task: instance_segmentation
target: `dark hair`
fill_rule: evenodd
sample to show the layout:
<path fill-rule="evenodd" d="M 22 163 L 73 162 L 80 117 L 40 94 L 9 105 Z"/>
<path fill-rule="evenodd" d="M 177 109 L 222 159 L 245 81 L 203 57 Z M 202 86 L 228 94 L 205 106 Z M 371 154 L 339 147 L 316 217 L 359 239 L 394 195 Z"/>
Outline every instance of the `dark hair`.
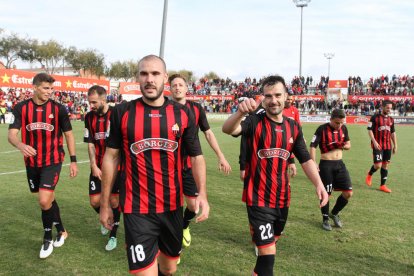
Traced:
<path fill-rule="evenodd" d="M 171 86 L 171 83 L 174 79 L 179 78 L 181 78 L 187 85 L 187 79 L 186 81 L 185 77 L 180 74 L 174 74 L 169 77 L 169 82 Z"/>
<path fill-rule="evenodd" d="M 334 109 L 331 114 L 331 119 L 338 119 L 336 118 L 342 119 L 346 117 L 346 115 L 343 109 Z"/>
<path fill-rule="evenodd" d="M 384 107 L 389 104 L 393 105 L 393 103 L 389 100 L 384 100 L 382 103 L 382 107 Z"/>
<path fill-rule="evenodd" d="M 93 85 L 95 86 L 91 86 L 88 90 L 88 96 L 90 96 L 96 93 L 97 94 L 99 95 L 97 96 L 106 96 L 107 92 L 106 93 L 106 89 L 101 86 L 97 85 Z"/>
<path fill-rule="evenodd" d="M 141 62 L 144 61 L 150 60 L 153 59 L 157 59 L 161 61 L 163 65 L 164 71 L 167 72 L 166 65 L 165 61 L 160 57 L 155 55 L 148 55 L 144 57 L 138 62 L 138 70 L 139 72 L 139 67 Z"/>
<path fill-rule="evenodd" d="M 278 83 L 282 83 L 285 89 L 285 92 L 288 92 L 288 90 L 286 86 L 284 78 L 278 75 L 271 75 L 262 80 L 260 91 L 262 95 L 263 93 L 263 88 L 266 86 L 273 86 L 277 84 Z"/>
<path fill-rule="evenodd" d="M 55 79 L 51 76 L 45 73 L 40 73 L 36 75 L 35 76 L 33 79 L 33 85 L 38 86 L 43 82 L 46 82 L 52 84 L 55 82 Z"/>

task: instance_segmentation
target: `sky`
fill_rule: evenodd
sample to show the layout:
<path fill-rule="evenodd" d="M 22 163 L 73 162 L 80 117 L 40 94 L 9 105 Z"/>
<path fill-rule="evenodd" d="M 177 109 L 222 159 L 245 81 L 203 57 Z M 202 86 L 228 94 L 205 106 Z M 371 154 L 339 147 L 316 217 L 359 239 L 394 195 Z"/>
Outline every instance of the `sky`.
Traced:
<path fill-rule="evenodd" d="M 299 76 L 301 11 L 291 0 L 169 0 L 164 55 L 168 70 L 191 70 L 198 78 L 211 71 L 223 78 L 229 77 L 234 80 L 242 80 L 248 76 L 258 78 L 272 74 L 278 74 L 288 79 Z M 360 76 L 363 80 L 383 75 L 414 75 L 414 1 L 410 0 L 345 0 L 313 0 L 303 9 L 302 50 L 302 75 L 318 79 L 329 72 L 331 80 L 346 79 L 350 76 Z M 117 61 L 137 60 L 149 54 L 159 55 L 163 14 L 164 0 L 58 0 L 0 0 L 0 28 L 30 38 L 35 38 L 41 41 L 56 40 L 67 47 L 75 46 L 79 49 L 95 49 L 104 55 L 107 64 Z M 330 63 L 323 53 L 335 53 Z"/>

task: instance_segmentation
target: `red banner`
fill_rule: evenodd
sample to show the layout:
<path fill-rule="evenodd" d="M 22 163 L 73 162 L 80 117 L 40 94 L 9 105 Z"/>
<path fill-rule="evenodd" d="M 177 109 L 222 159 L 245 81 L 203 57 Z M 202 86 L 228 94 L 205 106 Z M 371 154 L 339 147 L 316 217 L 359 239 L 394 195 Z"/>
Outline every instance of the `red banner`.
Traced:
<path fill-rule="evenodd" d="M 407 100 L 412 101 L 414 100 L 414 96 L 397 96 L 381 95 L 375 96 L 373 95 L 369 96 L 365 95 L 361 96 L 354 95 L 352 96 L 348 96 L 348 100 L 349 102 L 353 102 L 364 101 L 362 102 L 374 101 L 389 100 L 393 102 L 398 102 L 402 100 L 405 101 Z"/>
<path fill-rule="evenodd" d="M 309 101 L 312 100 L 317 101 L 324 100 L 324 96 L 322 95 L 294 95 L 293 97 L 295 101 L 300 101 L 305 100 Z"/>
<path fill-rule="evenodd" d="M 186 98 L 186 100 L 196 101 L 197 100 L 205 100 L 209 101 L 214 100 L 222 100 L 220 101 L 229 100 L 234 100 L 234 95 L 187 95 Z"/>
<path fill-rule="evenodd" d="M 370 119 L 370 116 L 346 116 L 346 123 L 349 124 L 356 124 L 367 125 Z"/>
<path fill-rule="evenodd" d="M 105 88 L 109 93 L 110 87 L 110 83 L 108 80 L 88 79 L 81 78 L 68 76 L 52 75 L 52 77 L 56 80 L 54 83 L 54 90 L 61 91 L 69 91 L 86 92 L 91 86 L 95 85 L 99 85 Z M 32 85 L 33 77 L 37 74 L 32 72 L 18 70 L 4 69 L 0 69 L 0 87 L 27 88 L 31 88 L 34 86 Z"/>
<path fill-rule="evenodd" d="M 120 86 L 119 91 L 120 94 L 133 95 L 141 95 L 140 84 L 136 82 L 120 82 Z M 170 90 L 170 86 L 171 85 L 167 84 L 165 85 L 164 86 L 164 94 L 165 96 L 169 96 L 171 95 Z"/>
<path fill-rule="evenodd" d="M 328 88 L 347 88 L 348 86 L 348 81 L 346 80 L 329 80 L 328 84 Z"/>

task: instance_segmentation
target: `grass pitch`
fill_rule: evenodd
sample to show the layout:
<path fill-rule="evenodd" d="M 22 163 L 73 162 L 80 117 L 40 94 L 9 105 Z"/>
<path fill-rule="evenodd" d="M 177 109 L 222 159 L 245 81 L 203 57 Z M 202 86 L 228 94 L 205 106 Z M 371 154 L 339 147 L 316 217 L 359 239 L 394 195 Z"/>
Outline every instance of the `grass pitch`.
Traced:
<path fill-rule="evenodd" d="M 321 229 L 321 215 L 313 188 L 299 167 L 299 174 L 292 182 L 292 201 L 288 220 L 283 237 L 279 241 L 274 271 L 276 275 L 414 275 L 414 184 L 414 168 L 411 156 L 414 151 L 413 142 L 413 128 L 408 126 L 396 126 L 399 150 L 392 158 L 387 184 L 394 191 L 389 195 L 379 191 L 379 171 L 374 175 L 371 189 L 364 184 L 365 175 L 373 161 L 366 126 L 348 126 L 352 145 L 351 150 L 344 153 L 344 160 L 350 173 L 354 189 L 354 196 L 341 215 L 345 227 L 328 232 Z M 36 196 L 30 194 L 26 180 L 22 155 L 7 143 L 7 125 L 0 125 L 0 275 L 127 275 L 128 269 L 124 244 L 124 233 L 122 225 L 118 233 L 118 248 L 111 252 L 103 250 L 108 239 L 100 234 L 98 216 L 89 205 L 88 190 L 89 165 L 86 144 L 82 144 L 83 126 L 82 122 L 73 122 L 80 172 L 76 179 L 70 180 L 67 166 L 63 167 L 56 193 L 64 225 L 70 234 L 63 248 L 56 248 L 51 256 L 45 260 L 40 260 L 38 256 L 43 236 L 40 211 Z M 221 122 L 211 122 L 211 126 L 223 151 L 233 168 L 231 176 L 225 176 L 218 172 L 216 156 L 200 135 L 207 164 L 207 179 L 211 211 L 209 220 L 199 224 L 191 224 L 192 245 L 183 251 L 177 275 L 250 275 L 256 259 L 250 238 L 245 207 L 241 200 L 242 185 L 238 168 L 239 140 L 221 133 Z M 303 128 L 308 143 L 318 124 L 305 124 Z M 333 193 L 331 200 L 332 208 L 339 193 Z"/>

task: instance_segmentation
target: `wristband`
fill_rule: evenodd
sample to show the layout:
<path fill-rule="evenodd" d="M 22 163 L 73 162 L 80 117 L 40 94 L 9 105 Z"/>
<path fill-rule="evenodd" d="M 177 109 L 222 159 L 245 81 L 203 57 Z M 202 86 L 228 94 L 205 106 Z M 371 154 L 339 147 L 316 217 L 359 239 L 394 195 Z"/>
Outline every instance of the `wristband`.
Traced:
<path fill-rule="evenodd" d="M 75 162 L 76 164 L 77 160 L 76 155 L 71 155 L 70 157 L 70 161 L 73 162 Z"/>

